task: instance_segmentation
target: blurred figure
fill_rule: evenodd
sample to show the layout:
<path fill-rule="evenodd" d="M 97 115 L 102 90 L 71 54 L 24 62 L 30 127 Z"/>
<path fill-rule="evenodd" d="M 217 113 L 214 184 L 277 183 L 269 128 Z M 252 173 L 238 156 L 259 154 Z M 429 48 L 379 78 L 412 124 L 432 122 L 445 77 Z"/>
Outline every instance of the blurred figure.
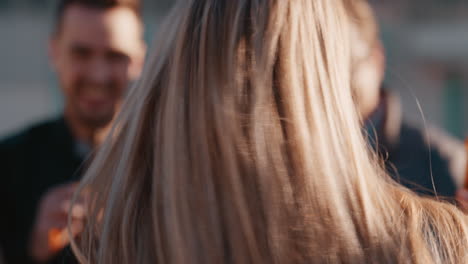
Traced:
<path fill-rule="evenodd" d="M 50 61 L 57 75 L 65 101 L 63 116 L 56 119 L 36 124 L 8 138 L 0 143 L 0 156 L 2 185 L 1 204 L 2 211 L 0 239 L 7 261 L 12 264 L 23 263 L 70 263 L 72 252 L 63 249 L 69 244 L 69 238 L 63 230 L 66 226 L 70 207 L 70 200 L 83 169 L 82 162 L 104 138 L 131 81 L 139 77 L 143 64 L 145 49 L 143 38 L 143 28 L 138 1 L 110 0 L 60 0 L 58 5 L 54 31 L 50 39 Z M 72 211 L 73 224 L 72 231 L 73 235 L 78 234 L 83 227 L 84 212 L 82 206 L 76 205 Z"/>
<path fill-rule="evenodd" d="M 115 123 L 116 128 L 103 144 L 81 183 L 91 193 L 86 228 L 73 247 L 81 263 L 111 264 L 116 263 L 214 264 L 275 263 L 468 263 L 468 236 L 467 217 L 453 205 L 420 197 L 393 181 L 380 166 L 376 156 L 367 149 L 351 92 L 350 20 L 347 11 L 357 0 L 190 0 L 178 2 L 165 23 L 148 67 L 137 86 L 130 93 Z"/>
<path fill-rule="evenodd" d="M 454 197 L 456 189 L 462 187 L 465 170 L 466 154 L 463 144 L 440 130 L 430 126 L 426 128 L 418 128 L 410 124 L 403 119 L 401 106 L 399 97 L 383 87 L 383 82 L 385 67 L 385 61 L 383 48 L 379 38 L 378 27 L 371 8 L 366 1 L 356 0 L 355 8 L 349 10 L 356 28 L 353 33 L 353 80 L 352 84 L 355 98 L 361 113 L 365 121 L 365 127 L 368 134 L 368 139 L 372 145 L 386 160 L 388 170 L 398 182 L 421 194 Z"/>

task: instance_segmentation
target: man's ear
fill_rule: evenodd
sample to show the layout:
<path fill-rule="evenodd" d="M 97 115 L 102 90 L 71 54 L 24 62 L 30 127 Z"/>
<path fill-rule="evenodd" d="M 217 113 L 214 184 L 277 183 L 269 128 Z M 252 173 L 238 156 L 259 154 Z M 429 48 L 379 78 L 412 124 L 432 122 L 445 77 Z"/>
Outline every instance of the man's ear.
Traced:
<path fill-rule="evenodd" d="M 374 60 L 374 64 L 378 71 L 379 76 L 379 80 L 380 79 L 382 83 L 385 77 L 386 67 L 386 59 L 385 50 L 382 42 L 379 40 L 374 47 L 371 55 L 373 60 Z"/>

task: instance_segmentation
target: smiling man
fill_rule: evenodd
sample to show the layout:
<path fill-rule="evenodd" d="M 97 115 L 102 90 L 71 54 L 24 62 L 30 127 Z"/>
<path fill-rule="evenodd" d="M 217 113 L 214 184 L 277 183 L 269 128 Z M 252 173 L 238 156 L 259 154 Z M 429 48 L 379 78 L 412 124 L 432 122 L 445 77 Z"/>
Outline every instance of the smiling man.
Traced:
<path fill-rule="evenodd" d="M 69 240 L 66 236 L 55 240 L 53 235 L 62 231 L 67 224 L 70 200 L 82 172 L 83 162 L 92 149 L 99 145 L 106 135 L 114 117 L 118 111 L 129 84 L 138 77 L 142 69 L 145 52 L 145 45 L 143 39 L 143 28 L 138 0 L 60 0 L 58 6 L 55 27 L 50 41 L 49 52 L 51 63 L 57 75 L 65 101 L 63 114 L 57 119 L 34 125 L 15 135 L 9 137 L 0 143 L 0 173 L 3 187 L 0 196 L 2 215 L 0 222 L 0 241 L 7 263 L 69 263 L 74 260 L 67 248 Z M 73 224 L 71 229 L 75 235 L 79 234 L 83 225 L 82 220 L 85 213 L 79 206 L 72 211 Z"/>

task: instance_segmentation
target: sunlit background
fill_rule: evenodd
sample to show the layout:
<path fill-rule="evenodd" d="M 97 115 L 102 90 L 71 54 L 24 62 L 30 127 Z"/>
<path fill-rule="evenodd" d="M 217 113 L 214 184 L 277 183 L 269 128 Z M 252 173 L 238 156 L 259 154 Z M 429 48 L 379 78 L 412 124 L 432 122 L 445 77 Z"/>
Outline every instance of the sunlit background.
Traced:
<path fill-rule="evenodd" d="M 371 0 L 374 6 L 381 24 L 381 34 L 385 44 L 387 56 L 387 69 L 386 82 L 388 87 L 396 91 L 402 96 L 405 118 L 422 125 L 424 117 L 429 122 L 444 128 L 452 134 L 463 140 L 468 134 L 468 109 L 465 105 L 468 100 L 468 1 L 464 0 Z M 421 110 L 417 107 L 420 102 Z"/>
<path fill-rule="evenodd" d="M 468 57 L 468 0 L 371 0 L 377 12 L 381 27 L 381 33 L 387 52 L 387 67 L 386 86 L 400 94 L 403 101 L 405 117 L 413 122 L 422 123 L 424 117 L 431 123 L 447 129 L 452 134 L 460 138 L 468 137 L 468 110 L 464 103 L 468 101 Z M 55 1 L 47 0 L 0 0 L 0 138 L 27 125 L 58 114 L 61 110 L 62 100 L 55 77 L 48 64 L 47 51 L 47 42 L 51 26 Z M 169 0 L 144 1 L 144 18 L 146 26 L 146 38 L 150 45 L 159 22 L 173 1 Z M 418 103 L 422 106 L 419 110 Z"/>

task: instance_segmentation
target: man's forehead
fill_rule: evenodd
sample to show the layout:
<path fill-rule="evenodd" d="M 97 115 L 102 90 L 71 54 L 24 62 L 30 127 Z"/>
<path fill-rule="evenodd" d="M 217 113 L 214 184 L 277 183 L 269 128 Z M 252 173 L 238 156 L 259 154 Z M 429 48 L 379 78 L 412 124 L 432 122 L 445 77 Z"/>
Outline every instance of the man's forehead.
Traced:
<path fill-rule="evenodd" d="M 73 5 L 68 7 L 64 14 L 60 30 L 58 33 L 60 38 L 75 42 L 79 42 L 85 45 L 90 45 L 119 47 L 123 49 L 130 48 L 142 41 L 142 26 L 139 20 L 133 11 L 128 8 L 122 7 L 117 7 L 109 9 L 102 9 L 92 8 L 80 5 Z"/>

